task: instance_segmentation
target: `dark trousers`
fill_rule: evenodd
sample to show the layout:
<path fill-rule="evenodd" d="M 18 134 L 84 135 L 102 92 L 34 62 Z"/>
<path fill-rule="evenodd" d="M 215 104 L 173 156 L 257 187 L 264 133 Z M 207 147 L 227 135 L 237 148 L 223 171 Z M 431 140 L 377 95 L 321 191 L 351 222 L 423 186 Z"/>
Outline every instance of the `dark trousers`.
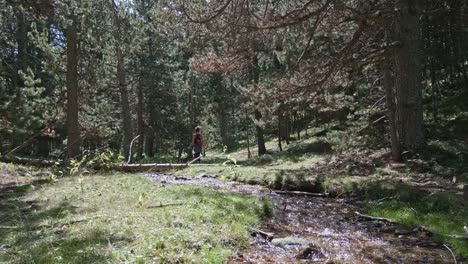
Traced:
<path fill-rule="evenodd" d="M 200 152 L 198 153 L 194 153 L 193 155 L 194 159 L 197 158 L 199 158 L 197 161 L 199 164 L 201 160 L 201 153 Z"/>

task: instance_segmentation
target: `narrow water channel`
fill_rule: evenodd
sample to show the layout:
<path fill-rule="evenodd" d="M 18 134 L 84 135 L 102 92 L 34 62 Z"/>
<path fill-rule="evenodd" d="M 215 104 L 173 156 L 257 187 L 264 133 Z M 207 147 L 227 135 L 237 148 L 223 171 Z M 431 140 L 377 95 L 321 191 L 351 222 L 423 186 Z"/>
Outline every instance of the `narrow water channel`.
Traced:
<path fill-rule="evenodd" d="M 312 197 L 303 195 L 293 195 L 277 194 L 262 186 L 241 184 L 234 182 L 223 182 L 215 176 L 204 175 L 200 177 L 179 177 L 163 174 L 147 174 L 146 176 L 158 182 L 179 185 L 190 185 L 208 187 L 224 192 L 267 197 L 274 203 L 273 215 L 263 224 L 262 231 L 274 234 L 272 239 L 253 235 L 251 245 L 227 263 L 422 263 L 454 263 L 451 253 L 441 244 L 427 234 L 419 232 L 413 232 L 395 224 L 366 219 L 358 216 L 355 212 L 363 210 L 359 205 L 346 199 Z"/>

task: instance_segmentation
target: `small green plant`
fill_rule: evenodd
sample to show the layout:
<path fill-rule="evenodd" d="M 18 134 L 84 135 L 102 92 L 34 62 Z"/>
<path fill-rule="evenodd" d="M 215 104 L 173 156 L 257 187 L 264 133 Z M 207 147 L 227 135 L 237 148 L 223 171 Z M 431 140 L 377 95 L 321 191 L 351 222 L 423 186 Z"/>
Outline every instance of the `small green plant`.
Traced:
<path fill-rule="evenodd" d="M 227 160 L 222 163 L 222 166 L 227 167 L 230 172 L 229 174 L 231 174 L 228 176 L 224 176 L 223 174 L 220 179 L 225 182 L 229 180 L 229 179 L 233 180 L 238 179 L 239 176 L 235 168 L 237 165 L 237 160 L 229 155 L 227 155 L 226 158 Z M 227 149 L 227 146 L 224 146 L 223 150 L 223 154 L 226 153 Z"/>
<path fill-rule="evenodd" d="M 79 175 L 83 172 L 84 166 L 86 163 L 87 155 L 84 155 L 81 160 L 74 159 L 70 160 L 69 170 L 69 174 L 72 176 Z"/>
<path fill-rule="evenodd" d="M 273 188 L 278 190 L 281 189 L 283 183 L 284 175 L 285 174 L 284 170 L 282 170 L 280 171 L 275 173 L 274 178 L 272 185 Z"/>
<path fill-rule="evenodd" d="M 124 158 L 120 153 L 118 154 L 112 151 L 113 150 L 109 150 L 96 155 L 91 159 L 86 162 L 86 166 L 98 168 L 102 170 L 109 170 L 114 166 L 123 162 Z"/>
<path fill-rule="evenodd" d="M 80 175 L 78 181 L 78 182 L 80 186 L 80 191 L 83 193 L 84 192 L 85 184 L 83 177 Z"/>
<path fill-rule="evenodd" d="M 137 207 L 139 208 L 144 207 L 145 203 L 145 199 L 146 195 L 144 192 L 140 194 L 138 198 L 138 202 Z"/>

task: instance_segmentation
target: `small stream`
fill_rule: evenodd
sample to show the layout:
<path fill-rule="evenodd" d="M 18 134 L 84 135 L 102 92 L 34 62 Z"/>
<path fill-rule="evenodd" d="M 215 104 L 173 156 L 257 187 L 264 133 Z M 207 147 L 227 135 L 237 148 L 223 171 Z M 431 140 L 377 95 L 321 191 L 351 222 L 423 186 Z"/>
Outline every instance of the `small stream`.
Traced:
<path fill-rule="evenodd" d="M 216 175 L 202 175 L 198 177 L 180 177 L 163 174 L 145 174 L 156 182 L 164 182 L 168 184 L 200 186 L 212 188 L 222 192 L 268 197 L 274 204 L 273 216 L 265 222 L 262 231 L 275 234 L 273 240 L 258 236 L 252 238 L 251 246 L 242 251 L 227 263 L 422 263 L 455 263 L 451 253 L 440 243 L 431 238 L 429 234 L 407 230 L 398 225 L 360 217 L 354 212 L 363 211 L 358 204 L 347 199 L 329 198 L 320 198 L 301 195 L 291 195 L 277 194 L 265 187 L 257 185 L 248 185 L 235 182 L 224 182 L 218 179 Z"/>

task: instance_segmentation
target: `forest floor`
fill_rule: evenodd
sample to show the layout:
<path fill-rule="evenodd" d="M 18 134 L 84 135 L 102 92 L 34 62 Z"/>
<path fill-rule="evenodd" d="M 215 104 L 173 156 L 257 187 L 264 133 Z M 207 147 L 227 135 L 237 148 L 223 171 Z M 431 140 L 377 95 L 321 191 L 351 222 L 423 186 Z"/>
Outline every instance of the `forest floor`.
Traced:
<path fill-rule="evenodd" d="M 9 167 L 10 177 L 16 177 L 21 184 L 0 187 L 0 263 L 153 263 L 222 263 L 229 257 L 235 254 L 239 248 L 249 245 L 248 227 L 258 227 L 271 211 L 271 202 L 257 197 L 220 193 L 208 188 L 193 186 L 175 186 L 154 182 L 142 175 L 128 175 L 118 174 L 78 176 L 55 179 L 45 175 L 37 175 L 33 176 L 13 173 L 11 165 L 0 164 L 3 172 Z M 20 172 L 29 169 L 18 166 Z"/>
<path fill-rule="evenodd" d="M 183 175 L 200 176 L 205 175 L 218 176 L 222 179 L 267 186 L 272 189 L 326 193 L 333 197 L 350 197 L 363 202 L 367 213 L 376 217 L 384 217 L 412 228 L 420 226 L 428 227 L 443 235 L 436 236 L 438 240 L 452 245 L 458 254 L 468 257 L 468 239 L 454 239 L 444 235 L 465 235 L 464 226 L 468 226 L 468 204 L 463 199 L 463 188 L 468 182 L 468 141 L 458 138 L 451 138 L 451 140 L 429 140 L 427 153 L 416 157 L 407 157 L 405 163 L 396 163 L 391 161 L 389 148 L 373 148 L 357 143 L 343 131 L 330 131 L 325 137 L 307 137 L 302 135 L 302 139 L 293 141 L 289 145 L 283 144 L 283 151 L 271 151 L 265 156 L 247 159 L 247 149 L 240 149 L 228 154 L 209 152 L 202 162 L 211 163 L 223 163 L 231 159 L 235 160 L 239 166 L 234 166 L 232 161 L 220 167 L 194 167 L 173 171 L 173 175 Z M 267 143 L 267 149 L 272 150 L 278 149 L 277 139 Z M 256 154 L 254 148 L 252 155 Z"/>
<path fill-rule="evenodd" d="M 331 261 L 335 263 L 376 263 L 387 261 L 398 263 L 453 263 L 453 258 L 449 250 L 425 231 L 386 221 L 377 220 L 355 213 L 366 211 L 368 207 L 357 199 L 347 197 L 339 198 L 332 197 L 324 198 L 301 195 L 279 194 L 267 187 L 233 182 L 224 177 L 205 174 L 196 177 L 149 173 L 145 174 L 90 174 L 79 176 L 56 178 L 45 170 L 31 175 L 32 168 L 0 164 L 1 171 L 17 178 L 20 185 L 11 185 L 0 187 L 0 262 L 15 263 L 154 263 L 226 263 L 288 263 L 321 263 Z M 271 237 L 259 236 L 258 229 L 270 233 Z M 458 251 L 456 244 L 448 244 L 451 248 Z M 461 254 L 457 261 L 465 261 Z"/>
<path fill-rule="evenodd" d="M 411 262 L 423 260 L 427 263 L 440 263 L 439 256 L 446 262 L 452 262 L 449 247 L 458 257 L 458 261 L 465 261 L 468 256 L 468 239 L 451 237 L 465 235 L 464 226 L 468 226 L 468 207 L 462 196 L 464 184 L 468 183 L 467 140 L 462 138 L 429 140 L 428 153 L 406 158 L 405 164 L 391 162 L 388 149 L 377 144 L 363 144 L 344 131 L 331 131 L 320 137 L 301 135 L 301 139 L 283 145 L 283 151 L 270 151 L 278 148 L 275 139 L 267 143 L 268 155 L 247 159 L 247 149 L 241 148 L 228 154 L 208 152 L 203 163 L 217 163 L 221 166 L 190 167 L 165 174 L 89 174 L 71 177 L 56 177 L 53 171 L 0 163 L 0 262 L 24 263 L 153 262 L 172 262 L 222 263 L 229 259 L 231 263 L 286 261 L 325 261 L 330 258 L 339 262 L 364 257 L 369 263 L 391 259 Z M 326 193 L 329 198 L 277 195 L 274 190 Z M 251 227 L 274 233 L 276 241 L 250 237 Z M 382 220 L 356 216 L 355 211 L 374 217 L 387 218 Z M 334 251 L 334 243 L 340 244 L 341 251 Z M 378 253 L 373 255 L 366 248 Z"/>

